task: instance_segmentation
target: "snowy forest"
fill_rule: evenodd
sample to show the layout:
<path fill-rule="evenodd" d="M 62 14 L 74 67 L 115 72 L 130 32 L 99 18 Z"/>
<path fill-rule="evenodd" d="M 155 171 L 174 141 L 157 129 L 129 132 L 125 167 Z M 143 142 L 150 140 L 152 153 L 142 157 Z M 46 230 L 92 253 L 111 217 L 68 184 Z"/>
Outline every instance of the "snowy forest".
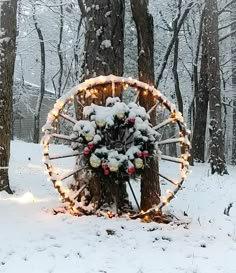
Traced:
<path fill-rule="evenodd" d="M 236 271 L 236 211 L 235 207 L 236 121 L 236 0 L 0 0 L 0 216 L 0 273 L 28 272 L 38 273 L 51 272 L 101 272 L 150 273 L 155 272 L 232 273 Z"/>

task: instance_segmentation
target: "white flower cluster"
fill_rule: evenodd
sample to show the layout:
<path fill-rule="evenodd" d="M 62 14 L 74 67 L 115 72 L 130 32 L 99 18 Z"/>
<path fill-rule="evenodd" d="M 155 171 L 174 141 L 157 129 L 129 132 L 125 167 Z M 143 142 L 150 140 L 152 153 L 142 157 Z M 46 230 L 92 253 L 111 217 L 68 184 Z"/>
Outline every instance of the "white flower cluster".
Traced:
<path fill-rule="evenodd" d="M 108 98 L 106 102 L 106 106 L 100 106 L 93 104 L 84 108 L 84 116 L 86 120 L 81 120 L 76 123 L 73 130 L 72 139 L 81 143 L 84 147 L 84 154 L 88 156 L 88 161 L 91 167 L 97 170 L 105 175 L 109 175 L 110 173 L 123 172 L 130 175 L 143 169 L 148 159 L 154 153 L 154 144 L 159 134 L 150 126 L 149 120 L 149 116 L 144 108 L 134 103 L 125 104 L 118 98 Z"/>

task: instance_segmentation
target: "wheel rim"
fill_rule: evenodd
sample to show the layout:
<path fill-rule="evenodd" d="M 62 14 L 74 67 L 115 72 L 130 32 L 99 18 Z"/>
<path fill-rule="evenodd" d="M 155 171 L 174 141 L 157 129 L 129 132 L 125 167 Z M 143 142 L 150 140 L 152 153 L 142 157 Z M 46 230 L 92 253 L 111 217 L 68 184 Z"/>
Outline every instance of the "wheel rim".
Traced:
<path fill-rule="evenodd" d="M 62 112 L 76 99 L 80 103 L 81 103 L 80 99 L 88 92 L 91 90 L 108 85 L 112 85 L 112 92 L 114 96 L 116 86 L 131 87 L 138 93 L 140 89 L 150 93 L 156 98 L 156 104 L 152 110 L 156 107 L 160 107 L 166 111 L 166 115 L 165 119 L 152 128 L 158 131 L 160 131 L 167 126 L 177 125 L 177 136 L 171 137 L 167 139 L 161 139 L 156 143 L 159 154 L 159 160 L 166 161 L 179 165 L 180 165 L 179 178 L 171 178 L 166 174 L 159 171 L 158 174 L 161 180 L 163 179 L 173 187 L 167 190 L 166 194 L 160 197 L 160 203 L 144 212 L 145 211 L 138 212 L 134 215 L 130 216 L 132 218 L 143 216 L 151 212 L 155 212 L 159 211 L 173 199 L 178 191 L 181 189 L 188 172 L 189 149 L 190 149 L 189 136 L 190 133 L 187 129 L 181 113 L 176 110 L 175 106 L 171 103 L 156 89 L 152 86 L 137 80 L 110 75 L 89 79 L 72 89 L 57 100 L 53 108 L 48 115 L 47 121 L 43 128 L 44 136 L 42 139 L 42 143 L 44 147 L 44 155 L 43 162 L 45 163 L 51 181 L 61 197 L 68 205 L 68 209 L 73 213 L 77 212 L 76 196 L 84 189 L 80 189 L 75 192 L 71 191 L 64 185 L 64 181 L 84 169 L 85 168 L 81 167 L 61 173 L 59 168 L 55 168 L 54 163 L 56 161 L 81 156 L 78 151 L 74 152 L 70 151 L 55 155 L 54 156 L 49 148 L 49 146 L 55 138 L 68 142 L 74 142 L 69 135 L 57 134 L 55 130 L 58 121 L 65 120 L 69 121 L 72 125 L 77 122 L 76 118 Z M 173 156 L 162 154 L 160 147 L 165 147 L 174 143 L 180 145 L 178 155 L 173 157 Z"/>

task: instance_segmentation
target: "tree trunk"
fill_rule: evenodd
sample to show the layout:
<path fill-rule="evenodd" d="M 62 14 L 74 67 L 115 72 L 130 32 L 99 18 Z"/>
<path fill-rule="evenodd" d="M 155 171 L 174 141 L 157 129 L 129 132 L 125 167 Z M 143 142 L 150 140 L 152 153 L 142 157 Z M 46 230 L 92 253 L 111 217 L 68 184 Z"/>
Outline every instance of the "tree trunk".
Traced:
<path fill-rule="evenodd" d="M 60 23 L 59 28 L 60 26 L 59 35 L 59 40 L 57 46 L 57 51 L 59 62 L 59 69 L 58 84 L 58 88 L 56 93 L 56 97 L 59 98 L 61 97 L 63 90 L 62 82 L 64 69 L 64 62 L 63 58 L 62 45 L 64 29 L 64 19 L 65 15 L 64 14 L 63 2 L 64 1 L 60 0 Z M 60 131 L 59 129 L 58 131 Z"/>
<path fill-rule="evenodd" d="M 231 32 L 233 33 L 231 36 L 231 44 L 232 64 L 232 86 L 234 91 L 236 87 L 236 32 L 235 34 L 236 28 L 236 2 L 232 3 L 231 10 L 232 11 L 231 16 L 231 21 L 234 22 L 231 26 Z M 234 165 L 236 165 L 236 99 L 234 95 L 233 102 L 233 127 L 232 146 L 232 158 L 231 163 Z"/>
<path fill-rule="evenodd" d="M 208 75 L 206 72 L 208 68 L 208 62 L 207 41 L 208 39 L 206 31 L 206 17 L 202 20 L 204 21 L 202 37 L 202 52 L 200 72 L 198 87 L 195 89 L 196 105 L 195 117 L 193 133 L 192 144 L 192 148 L 193 158 L 198 162 L 205 162 L 205 138 L 206 132 L 207 116 L 208 110 L 209 94 L 208 85 L 207 87 L 208 79 Z M 204 11 L 203 14 L 207 14 Z"/>
<path fill-rule="evenodd" d="M 82 80 L 101 75 L 107 75 L 111 74 L 118 75 L 123 75 L 124 51 L 123 41 L 124 37 L 124 0 L 105 0 L 101 1 L 97 0 L 89 0 L 85 2 L 87 7 L 86 18 L 85 49 L 85 58 L 83 70 L 83 76 Z"/>
<path fill-rule="evenodd" d="M 154 56 L 153 23 L 153 19 L 152 15 L 148 11 L 148 0 L 143 1 L 131 0 L 131 6 L 134 20 L 136 25 L 138 40 L 138 60 L 139 80 L 145 82 L 149 84 L 154 84 Z M 145 168 L 144 173 L 142 176 L 141 185 L 141 209 L 146 210 L 150 208 L 154 205 L 157 205 L 160 201 L 160 194 L 161 196 L 158 172 L 158 161 L 155 157 L 150 161 L 150 166 Z M 156 99 L 149 92 L 147 95 L 143 89 L 140 93 L 139 100 L 140 105 L 144 107 L 147 110 L 151 109 L 156 102 Z M 151 121 L 153 125 L 156 123 L 156 108 L 151 114 Z"/>
<path fill-rule="evenodd" d="M 13 79 L 15 58 L 16 44 L 16 20 L 17 0 L 6 1 L 0 2 L 0 45 L 0 136 L 1 134 L 0 141 L 0 191 L 3 190 L 7 191 L 8 193 L 12 193 L 9 184 L 8 170 L 10 155 L 10 148 L 12 117 L 12 95 Z"/>
<path fill-rule="evenodd" d="M 175 93 L 177 98 L 178 105 L 178 109 L 182 114 L 183 112 L 183 101 L 181 92 L 180 88 L 178 72 L 178 65 L 179 53 L 178 55 L 179 49 L 179 38 L 177 38 L 175 42 L 174 49 L 174 61 L 172 70 L 174 78 L 175 89 Z"/>
<path fill-rule="evenodd" d="M 212 174 L 217 173 L 222 175 L 228 172 L 227 171 L 225 162 L 224 149 L 224 143 L 222 126 L 221 101 L 221 87 L 220 76 L 219 53 L 219 45 L 218 22 L 218 17 L 217 0 L 206 0 L 206 25 L 207 41 L 208 63 L 208 67 L 207 71 L 208 75 L 209 105 L 210 115 L 210 134 L 211 138 L 210 149 L 210 158 L 211 170 Z"/>
<path fill-rule="evenodd" d="M 34 115 L 34 129 L 33 142 L 35 143 L 39 143 L 40 139 L 40 117 L 41 107 L 45 91 L 45 79 L 46 61 L 46 57 L 44 39 L 41 29 L 39 26 L 36 16 L 36 11 L 35 2 L 33 5 L 33 17 L 35 28 L 36 29 L 39 40 L 40 46 L 41 62 L 40 81 L 40 89 L 36 104 L 36 107 Z"/>
<path fill-rule="evenodd" d="M 124 52 L 124 12 L 125 0 L 86 0 L 86 9 L 83 9 L 83 15 L 85 19 L 85 43 L 84 52 L 85 50 L 83 69 L 82 81 L 95 76 L 112 74 L 120 76 L 123 76 Z M 117 209 L 122 207 L 125 203 L 127 195 L 126 188 L 126 181 L 111 181 L 112 186 L 108 188 L 106 184 L 98 178 L 93 176 L 89 180 L 88 192 L 85 193 L 81 198 L 81 200 L 85 199 L 85 205 L 92 204 L 96 209 L 106 204 L 112 206 L 113 203 L 117 203 Z M 89 98 L 84 98 L 84 106 L 93 103 L 104 105 L 106 98 L 112 96 L 112 89 L 110 85 L 105 92 L 104 89 Z M 82 111 L 77 106 L 77 119 L 82 119 Z M 80 187 L 84 182 L 82 177 L 75 177 Z M 116 92 L 115 96 L 120 96 L 121 89 L 116 88 Z M 83 164 L 84 158 L 79 158 L 77 164 Z"/>

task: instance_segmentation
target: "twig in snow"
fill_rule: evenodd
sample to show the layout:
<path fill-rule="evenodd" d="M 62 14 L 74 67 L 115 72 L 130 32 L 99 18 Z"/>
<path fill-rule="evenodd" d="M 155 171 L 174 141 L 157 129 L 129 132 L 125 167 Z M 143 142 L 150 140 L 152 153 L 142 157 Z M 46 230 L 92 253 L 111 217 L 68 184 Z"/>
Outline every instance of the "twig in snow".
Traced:
<path fill-rule="evenodd" d="M 229 216 L 230 210 L 233 206 L 233 202 L 229 203 L 229 204 L 224 210 L 224 214 L 228 216 Z"/>

